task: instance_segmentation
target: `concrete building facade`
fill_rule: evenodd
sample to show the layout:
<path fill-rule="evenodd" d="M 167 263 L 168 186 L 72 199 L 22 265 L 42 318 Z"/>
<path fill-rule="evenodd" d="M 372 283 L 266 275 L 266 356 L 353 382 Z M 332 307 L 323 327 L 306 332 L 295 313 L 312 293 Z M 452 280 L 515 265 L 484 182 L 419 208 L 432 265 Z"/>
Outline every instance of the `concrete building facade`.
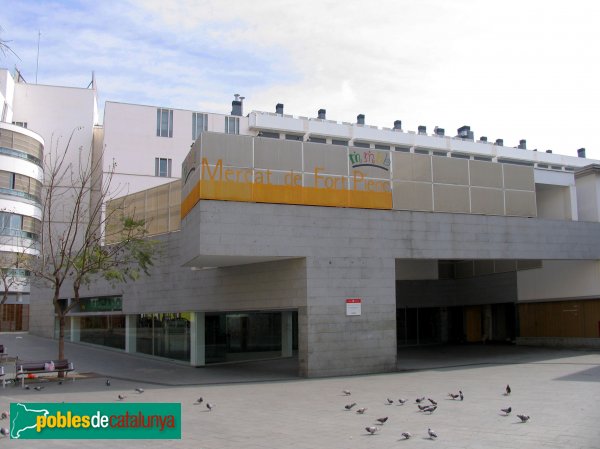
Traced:
<path fill-rule="evenodd" d="M 91 126 L 89 151 L 106 166 L 116 164 L 115 182 L 120 187 L 107 208 L 124 208 L 129 214 L 146 220 L 149 233 L 163 245 L 150 277 L 119 286 L 93 282 L 69 317 L 69 339 L 196 365 L 297 355 L 300 375 L 319 376 L 389 371 L 395 369 L 398 346 L 447 342 L 599 345 L 600 337 L 600 166 L 581 151 L 578 157 L 527 150 L 525 140 L 510 148 L 500 139 L 475 138 L 468 125 L 459 129 L 455 137 L 446 136 L 444 129 L 404 131 L 399 120 L 388 129 L 367 125 L 362 114 L 354 124 L 329 121 L 323 109 L 313 118 L 287 116 L 279 103 L 274 113 L 253 111 L 243 116 L 241 99 L 235 98 L 229 115 L 106 102 L 103 128 Z M 31 332 L 51 336 L 55 331 L 52 306 L 39 291 L 31 304 Z"/>

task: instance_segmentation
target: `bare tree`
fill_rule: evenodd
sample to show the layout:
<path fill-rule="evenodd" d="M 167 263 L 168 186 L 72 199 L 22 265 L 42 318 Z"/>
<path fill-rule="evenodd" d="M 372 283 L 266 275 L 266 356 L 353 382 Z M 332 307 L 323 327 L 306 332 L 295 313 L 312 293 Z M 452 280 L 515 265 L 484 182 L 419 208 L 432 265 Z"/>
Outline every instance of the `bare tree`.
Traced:
<path fill-rule="evenodd" d="M 0 53 L 4 56 L 8 55 L 7 54 L 7 53 L 11 53 L 20 60 L 19 56 L 15 53 L 9 45 L 9 41 L 0 38 Z M 0 27 L 0 32 L 4 31 L 3 30 L 1 26 Z"/>
<path fill-rule="evenodd" d="M 115 222 L 113 214 L 122 214 L 122 209 L 114 208 L 105 214 L 104 203 L 116 193 L 111 186 L 114 163 L 103 174 L 101 157 L 93 159 L 91 153 L 79 148 L 77 154 L 69 150 L 76 130 L 72 132 L 64 150 L 59 150 L 60 142 L 47 154 L 44 161 L 44 173 L 45 177 L 42 212 L 42 235 L 38 256 L 30 267 L 33 277 L 52 290 L 52 302 L 59 325 L 58 358 L 64 359 L 64 340 L 66 319 L 69 312 L 79 305 L 81 286 L 102 278 L 115 282 L 123 282 L 136 279 L 143 273 L 147 274 L 154 256 L 154 242 L 145 239 L 144 221 L 122 216 L 119 227 L 111 230 L 120 238 L 111 238 L 112 244 L 104 246 L 104 231 L 108 220 Z M 71 284 L 73 288 L 73 299 L 68 303 L 61 299 L 63 285 Z"/>

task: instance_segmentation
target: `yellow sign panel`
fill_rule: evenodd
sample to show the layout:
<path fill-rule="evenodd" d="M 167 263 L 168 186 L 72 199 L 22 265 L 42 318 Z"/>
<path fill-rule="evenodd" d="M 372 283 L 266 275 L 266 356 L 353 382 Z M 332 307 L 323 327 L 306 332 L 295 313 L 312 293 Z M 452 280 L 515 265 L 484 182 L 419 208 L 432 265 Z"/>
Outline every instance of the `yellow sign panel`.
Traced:
<path fill-rule="evenodd" d="M 208 158 L 202 157 L 199 180 L 182 202 L 181 218 L 186 216 L 199 200 L 203 199 L 322 206 L 381 209 L 392 209 L 392 194 L 389 180 L 369 178 L 364 171 L 353 168 L 349 176 L 330 175 L 323 172 L 323 168 L 316 166 L 312 172 L 274 171 L 267 169 L 238 168 L 224 166 L 222 159 L 218 159 L 215 164 L 209 164 Z"/>

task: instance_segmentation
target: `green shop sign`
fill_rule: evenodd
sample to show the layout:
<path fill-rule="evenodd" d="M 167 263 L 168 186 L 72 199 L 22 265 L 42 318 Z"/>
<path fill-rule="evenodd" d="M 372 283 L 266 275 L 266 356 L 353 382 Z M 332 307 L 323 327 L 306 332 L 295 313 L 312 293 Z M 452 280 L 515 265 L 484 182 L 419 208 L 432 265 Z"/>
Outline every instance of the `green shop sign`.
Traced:
<path fill-rule="evenodd" d="M 15 439 L 181 439 L 181 403 L 10 403 L 10 438 Z"/>

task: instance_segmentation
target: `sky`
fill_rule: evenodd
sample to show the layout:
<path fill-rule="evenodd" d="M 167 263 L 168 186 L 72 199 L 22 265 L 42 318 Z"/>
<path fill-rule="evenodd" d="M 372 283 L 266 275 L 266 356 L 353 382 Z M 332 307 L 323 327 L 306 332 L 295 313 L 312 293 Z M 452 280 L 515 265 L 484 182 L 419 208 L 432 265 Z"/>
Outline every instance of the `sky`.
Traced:
<path fill-rule="evenodd" d="M 402 120 L 403 130 L 415 130 L 423 124 L 431 134 L 435 126 L 445 128 L 447 135 L 455 136 L 457 128 L 468 124 L 476 137 L 487 136 L 489 140 L 504 139 L 505 146 L 517 146 L 520 139 L 527 139 L 527 148 L 575 156 L 577 148 L 586 147 L 588 157 L 600 159 L 600 38 L 600 3 L 587 0 L 556 1 L 522 0 L 485 1 L 477 0 L 406 0 L 358 1 L 306 0 L 291 2 L 283 0 L 214 0 L 28 1 L 0 0 L 0 36 L 18 56 L 0 54 L 0 68 L 19 68 L 27 82 L 54 85 L 86 87 L 95 71 L 101 110 L 105 100 L 228 114 L 235 92 L 245 96 L 244 113 L 254 110 L 274 112 L 276 103 L 284 103 L 286 115 L 315 117 L 319 108 L 327 109 L 327 119 L 355 122 L 358 114 L 366 115 L 366 124 L 392 128 L 394 120 Z M 39 32 L 39 63 L 36 71 Z"/>

